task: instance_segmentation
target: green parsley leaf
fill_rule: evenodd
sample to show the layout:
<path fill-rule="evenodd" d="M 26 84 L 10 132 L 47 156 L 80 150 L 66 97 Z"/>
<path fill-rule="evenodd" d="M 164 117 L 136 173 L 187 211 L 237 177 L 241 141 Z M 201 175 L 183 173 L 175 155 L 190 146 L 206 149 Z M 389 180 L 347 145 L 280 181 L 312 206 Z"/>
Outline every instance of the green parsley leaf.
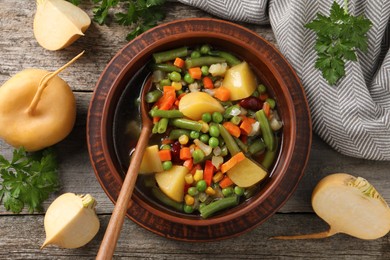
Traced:
<path fill-rule="evenodd" d="M 334 1 L 331 8 L 329 17 L 319 14 L 318 13 L 316 19 L 305 25 L 305 27 L 314 31 L 317 35 L 316 43 L 314 47 L 318 55 L 315 65 L 315 67 L 321 70 L 323 77 L 327 80 L 330 85 L 336 84 L 339 79 L 345 75 L 345 61 L 357 61 L 356 50 L 366 51 L 368 47 L 367 31 L 368 32 L 372 25 L 371 21 L 363 16 L 353 16 L 348 13 L 347 6 L 343 8 Z M 347 5 L 347 1 L 345 1 L 345 5 Z"/>
<path fill-rule="evenodd" d="M 51 193 L 57 191 L 59 187 L 59 180 L 57 170 L 58 167 L 56 157 L 53 149 L 49 148 L 42 151 L 28 154 L 23 148 L 13 150 L 13 157 L 11 161 L 6 160 L 1 154 L 0 157 L 0 202 L 3 202 L 5 208 L 15 213 L 20 213 L 26 205 L 28 208 L 29 212 L 42 211 L 42 202 L 48 198 Z"/>

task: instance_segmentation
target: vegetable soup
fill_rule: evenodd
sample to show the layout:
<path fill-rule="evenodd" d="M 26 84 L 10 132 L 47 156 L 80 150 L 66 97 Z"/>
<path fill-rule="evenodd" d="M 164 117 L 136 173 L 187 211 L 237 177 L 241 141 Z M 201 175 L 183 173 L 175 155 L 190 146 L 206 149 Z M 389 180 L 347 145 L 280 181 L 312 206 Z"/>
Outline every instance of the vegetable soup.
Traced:
<path fill-rule="evenodd" d="M 277 100 L 272 98 L 266 86 L 261 84 L 248 63 L 238 58 L 234 54 L 216 49 L 207 44 L 192 48 L 184 47 L 153 54 L 153 61 L 140 71 L 132 84 L 138 84 L 147 77 L 148 70 L 152 77 L 153 86 L 144 99 L 150 104 L 150 115 L 154 124 L 151 141 L 143 157 L 136 187 L 157 202 L 171 209 L 186 214 L 197 215 L 206 218 L 232 207 L 249 198 L 261 188 L 261 184 L 269 175 L 279 150 L 282 124 L 277 112 Z M 127 169 L 125 154 L 135 146 L 139 129 L 139 103 L 128 104 L 125 114 L 116 119 L 119 131 L 126 132 L 124 142 L 130 146 L 116 147 L 118 156 Z M 128 96 L 121 99 L 128 100 Z"/>

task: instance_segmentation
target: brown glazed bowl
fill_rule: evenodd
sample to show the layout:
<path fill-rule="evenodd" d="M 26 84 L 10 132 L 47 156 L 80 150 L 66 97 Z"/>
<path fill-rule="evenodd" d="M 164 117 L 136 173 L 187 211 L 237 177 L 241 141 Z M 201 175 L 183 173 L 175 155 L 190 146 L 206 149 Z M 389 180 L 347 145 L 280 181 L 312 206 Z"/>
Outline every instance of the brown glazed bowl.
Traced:
<path fill-rule="evenodd" d="M 116 130 L 127 107 L 122 104 L 135 104 L 131 99 L 138 96 L 145 76 L 145 66 L 151 59 L 153 53 L 184 46 L 192 46 L 208 43 L 219 49 L 231 52 L 249 63 L 262 83 L 267 86 L 278 103 L 278 112 L 283 122 L 280 148 L 278 158 L 271 171 L 270 177 L 266 180 L 258 193 L 238 206 L 207 219 L 178 213 L 154 202 L 136 186 L 127 213 L 129 218 L 148 230 L 168 238 L 186 241 L 209 241 L 233 237 L 250 230 L 267 220 L 282 206 L 294 191 L 303 174 L 308 159 L 312 136 L 310 114 L 304 91 L 296 74 L 286 60 L 275 47 L 255 33 L 236 24 L 220 20 L 196 18 L 180 20 L 161 25 L 150 30 L 130 42 L 114 56 L 101 75 L 96 85 L 94 95 L 90 103 L 87 126 L 87 139 L 91 162 L 98 180 L 109 198 L 115 204 L 129 163 L 123 162 L 123 146 L 127 152 L 130 146 L 134 146 L 137 140 L 127 140 Z M 134 128 L 141 128 L 140 124 Z"/>

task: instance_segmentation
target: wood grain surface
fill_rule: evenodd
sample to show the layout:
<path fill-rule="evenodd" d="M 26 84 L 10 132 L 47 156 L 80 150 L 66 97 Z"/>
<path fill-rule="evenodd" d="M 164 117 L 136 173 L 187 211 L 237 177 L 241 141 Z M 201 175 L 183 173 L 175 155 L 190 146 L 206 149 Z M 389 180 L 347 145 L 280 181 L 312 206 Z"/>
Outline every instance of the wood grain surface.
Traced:
<path fill-rule="evenodd" d="M 44 203 L 44 209 L 59 195 L 65 192 L 90 193 L 98 200 L 97 212 L 101 221 L 101 228 L 97 236 L 84 248 L 68 250 L 52 247 L 38 250 L 44 240 L 43 213 L 28 214 L 27 210 L 18 215 L 8 212 L 0 205 L 0 259 L 94 259 L 101 241 L 111 213 L 113 209 L 113 205 L 101 188 L 94 175 L 89 159 L 86 142 L 86 117 L 90 99 L 99 76 L 108 62 L 120 48 L 126 44 L 127 28 L 113 24 L 102 26 L 93 23 L 87 33 L 73 45 L 63 51 L 53 52 L 42 49 L 35 41 L 32 30 L 32 23 L 35 10 L 35 2 L 22 0 L 0 0 L 0 85 L 22 69 L 33 67 L 54 70 L 62 65 L 82 50 L 89 50 L 82 58 L 60 75 L 72 88 L 76 96 L 78 113 L 75 128 L 67 138 L 56 146 L 60 162 L 61 189 Z M 328 226 L 313 214 L 310 204 L 310 196 L 315 185 L 322 177 L 335 172 L 346 172 L 366 178 L 372 183 L 388 202 L 390 202 L 390 162 L 382 162 L 363 160 L 340 155 L 314 135 L 309 163 L 304 176 L 293 195 L 277 214 L 256 229 L 236 238 L 216 242 L 200 243 L 178 242 L 164 238 L 147 231 L 130 220 L 125 220 L 124 227 L 113 259 L 235 259 L 367 259 L 390 259 L 390 235 L 374 241 L 363 241 L 344 235 L 339 235 L 319 241 L 280 241 L 268 240 L 274 235 L 301 234 L 325 230 Z M 175 3 L 169 3 L 166 9 L 167 16 L 164 22 L 186 17 L 211 17 L 210 15 L 197 9 Z M 243 25 L 262 36 L 277 46 L 270 26 Z M 0 140 L 0 153 L 10 159 L 12 148 Z M 80 6 L 87 11 L 90 17 L 93 4 L 85 3 Z"/>

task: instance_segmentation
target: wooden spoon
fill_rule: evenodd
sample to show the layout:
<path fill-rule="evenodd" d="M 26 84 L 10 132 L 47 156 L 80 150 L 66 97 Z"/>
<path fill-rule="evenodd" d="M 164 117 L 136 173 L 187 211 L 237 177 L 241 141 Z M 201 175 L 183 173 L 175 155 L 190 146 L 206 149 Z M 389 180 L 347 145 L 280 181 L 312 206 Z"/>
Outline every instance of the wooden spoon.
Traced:
<path fill-rule="evenodd" d="M 141 109 L 142 129 L 133 155 L 121 189 L 115 206 L 104 236 L 97 255 L 96 259 L 101 260 L 112 259 L 125 217 L 134 188 L 140 166 L 144 152 L 149 140 L 153 124 L 148 114 L 148 107 L 145 101 L 145 96 L 153 84 L 150 76 L 143 85 L 141 95 L 141 104 L 140 102 Z"/>

